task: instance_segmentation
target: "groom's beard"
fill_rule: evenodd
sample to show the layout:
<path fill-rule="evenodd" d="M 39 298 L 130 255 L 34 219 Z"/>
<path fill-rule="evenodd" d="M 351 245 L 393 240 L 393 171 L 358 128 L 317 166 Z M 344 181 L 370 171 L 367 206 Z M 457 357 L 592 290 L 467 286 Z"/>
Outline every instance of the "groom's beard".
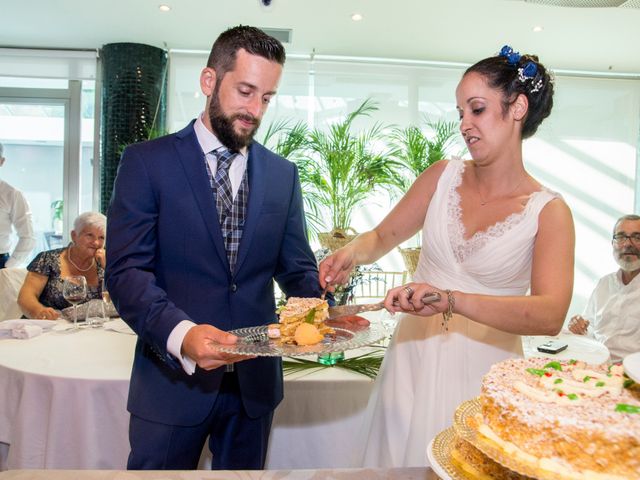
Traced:
<path fill-rule="evenodd" d="M 217 84 L 212 95 L 208 114 L 212 128 L 216 136 L 221 143 L 231 150 L 238 151 L 242 148 L 247 146 L 251 143 L 256 132 L 260 125 L 260 120 L 249 114 L 242 114 L 238 113 L 230 115 L 226 115 L 220 104 L 219 97 L 219 84 Z M 233 122 L 238 119 L 245 120 L 254 124 L 253 128 L 245 134 L 238 134 L 234 128 Z"/>
<path fill-rule="evenodd" d="M 632 272 L 640 269 L 640 250 L 631 245 L 630 246 L 614 250 L 614 259 L 621 269 L 627 272 Z M 632 255 L 631 257 L 628 255 Z"/>

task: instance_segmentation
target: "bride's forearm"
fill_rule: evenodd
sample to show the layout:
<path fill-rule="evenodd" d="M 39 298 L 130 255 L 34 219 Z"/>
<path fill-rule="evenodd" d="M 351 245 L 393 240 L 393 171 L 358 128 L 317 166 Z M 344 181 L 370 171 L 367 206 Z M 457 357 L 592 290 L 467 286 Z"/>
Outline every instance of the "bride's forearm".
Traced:
<path fill-rule="evenodd" d="M 403 241 L 383 234 L 377 228 L 358 235 L 349 245 L 353 248 L 355 265 L 368 265 L 378 260 L 390 251 L 396 246 Z"/>
<path fill-rule="evenodd" d="M 523 335 L 556 335 L 562 327 L 569 304 L 561 299 L 551 296 L 538 295 L 526 296 L 495 296 L 454 292 L 455 299 L 455 312 L 477 322 L 506 332 Z"/>

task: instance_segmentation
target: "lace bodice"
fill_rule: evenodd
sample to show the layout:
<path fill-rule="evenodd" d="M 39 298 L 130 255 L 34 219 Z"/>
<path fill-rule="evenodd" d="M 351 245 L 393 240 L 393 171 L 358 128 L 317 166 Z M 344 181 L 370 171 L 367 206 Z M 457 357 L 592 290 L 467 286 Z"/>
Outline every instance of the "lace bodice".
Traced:
<path fill-rule="evenodd" d="M 547 189 L 543 189 L 532 194 L 521 212 L 514 213 L 483 231 L 478 232 L 466 240 L 458 190 L 466 164 L 462 160 L 456 159 L 449 162 L 440 178 L 429 207 L 423 229 L 423 247 L 415 279 L 432 283 L 440 288 L 449 288 L 479 293 L 508 295 L 526 293 L 530 284 L 531 262 L 535 237 L 538 225 L 538 216 L 543 207 L 559 195 Z"/>

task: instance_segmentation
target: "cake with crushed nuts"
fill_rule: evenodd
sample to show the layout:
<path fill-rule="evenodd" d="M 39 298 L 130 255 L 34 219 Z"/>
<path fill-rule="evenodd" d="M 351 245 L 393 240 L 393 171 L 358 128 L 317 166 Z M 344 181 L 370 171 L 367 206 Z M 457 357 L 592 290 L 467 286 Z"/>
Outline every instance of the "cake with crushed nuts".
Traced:
<path fill-rule="evenodd" d="M 452 464 L 467 477 L 477 480 L 529 480 L 530 477 L 513 472 L 487 456 L 468 442 L 461 438 L 457 437 L 450 454 Z"/>
<path fill-rule="evenodd" d="M 306 345 L 313 345 L 319 343 L 323 339 L 325 334 L 334 333 L 334 330 L 326 325 L 325 321 L 328 317 L 328 304 L 326 300 L 318 298 L 289 297 L 286 304 L 279 311 L 279 333 L 280 341 L 285 344 Z"/>
<path fill-rule="evenodd" d="M 640 392 L 636 385 L 624 376 L 622 366 L 596 366 L 574 361 L 551 361 L 541 358 L 508 360 L 495 364 L 484 378 L 480 397 L 481 413 L 475 426 L 480 438 L 498 448 L 507 456 L 526 466 L 540 478 L 597 479 L 640 479 Z"/>

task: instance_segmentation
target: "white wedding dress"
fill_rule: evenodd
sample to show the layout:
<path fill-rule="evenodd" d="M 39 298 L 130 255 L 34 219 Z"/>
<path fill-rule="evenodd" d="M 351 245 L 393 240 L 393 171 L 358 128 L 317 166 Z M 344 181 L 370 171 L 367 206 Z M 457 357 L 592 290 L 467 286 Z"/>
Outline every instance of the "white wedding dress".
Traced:
<path fill-rule="evenodd" d="M 462 402 L 478 395 L 482 377 L 495 362 L 522 354 L 520 336 L 503 332 L 456 315 L 450 320 L 447 333 L 442 326 L 442 314 L 430 317 L 403 315 L 397 326 L 388 349 L 367 408 L 361 441 L 355 455 L 356 465 L 379 467 L 408 467 L 428 465 L 426 450 L 431 439 L 451 424 L 455 408 Z M 538 214 L 547 203 L 558 195 L 545 189 L 532 194 L 522 212 L 516 214 L 467 240 L 461 220 L 460 198 L 457 192 L 465 166 L 461 160 L 453 160 L 448 163 L 439 180 L 424 222 L 422 250 L 414 281 L 428 283 L 438 288 L 493 295 L 525 295 L 529 289 L 533 246 L 538 226 Z"/>

